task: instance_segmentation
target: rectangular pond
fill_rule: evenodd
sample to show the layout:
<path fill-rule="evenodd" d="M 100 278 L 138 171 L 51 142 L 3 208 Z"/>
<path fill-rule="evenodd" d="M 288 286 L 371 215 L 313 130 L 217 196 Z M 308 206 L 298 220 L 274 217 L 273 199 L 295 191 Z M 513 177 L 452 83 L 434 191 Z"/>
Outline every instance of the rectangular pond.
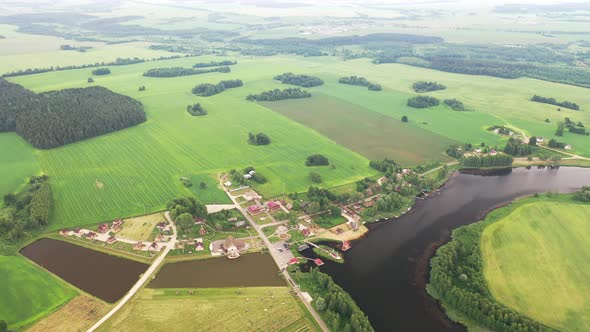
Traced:
<path fill-rule="evenodd" d="M 268 254 L 257 254 L 253 253 L 244 255 L 237 259 L 230 260 L 224 257 L 198 260 L 166 264 L 150 284 L 149 287 L 154 288 L 204 288 L 227 287 L 284 286 L 286 282 L 280 277 L 278 268 L 271 256 Z"/>
<path fill-rule="evenodd" d="M 82 290 L 108 302 L 115 302 L 125 295 L 126 293 L 147 269 L 149 265 L 103 253 L 62 241 L 44 238 L 34 242 L 22 249 L 20 253 L 49 271 Z"/>

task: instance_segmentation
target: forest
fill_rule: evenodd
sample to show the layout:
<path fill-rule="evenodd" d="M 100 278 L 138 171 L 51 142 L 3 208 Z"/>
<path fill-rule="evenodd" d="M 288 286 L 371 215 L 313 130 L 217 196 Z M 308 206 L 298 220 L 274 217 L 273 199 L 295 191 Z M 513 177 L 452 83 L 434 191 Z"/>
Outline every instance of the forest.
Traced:
<path fill-rule="evenodd" d="M 201 105 L 200 103 L 195 103 L 197 104 L 189 105 L 187 107 L 187 112 L 193 116 L 200 116 L 207 115 L 208 113 Z"/>
<path fill-rule="evenodd" d="M 364 86 L 368 88 L 368 90 L 375 91 L 381 91 L 382 89 L 381 85 L 379 84 L 368 81 L 365 77 L 363 77 L 352 75 L 354 76 L 341 77 L 338 82 L 344 84 L 355 85 L 360 86 Z"/>
<path fill-rule="evenodd" d="M 222 67 L 218 67 L 207 69 L 200 69 L 177 67 L 157 68 L 149 69 L 147 72 L 143 73 L 143 76 L 150 77 L 162 77 L 166 78 L 184 76 L 204 74 L 214 72 L 228 73 L 232 70 L 227 66 Z"/>
<path fill-rule="evenodd" d="M 438 82 L 424 81 L 418 81 L 414 83 L 413 83 L 412 87 L 414 91 L 419 93 L 426 92 L 441 90 L 447 89 L 446 88 L 446 86 L 442 84 L 436 83 Z"/>
<path fill-rule="evenodd" d="M 319 86 L 324 84 L 323 80 L 317 77 L 306 75 L 299 75 L 288 72 L 289 73 L 284 73 L 280 75 L 275 76 L 274 79 L 280 81 L 284 84 L 290 84 L 299 86 L 304 87 L 312 87 Z"/>
<path fill-rule="evenodd" d="M 229 60 L 223 60 L 221 61 L 217 61 L 205 62 L 197 63 L 193 65 L 193 68 L 199 68 L 212 67 L 225 66 L 229 66 L 237 64 L 237 61 Z"/>
<path fill-rule="evenodd" d="M 311 97 L 311 93 L 308 92 L 299 88 L 288 88 L 282 90 L 276 89 L 260 93 L 261 94 L 252 94 L 248 95 L 246 99 L 250 101 L 275 101 L 289 99 L 307 98 Z"/>
<path fill-rule="evenodd" d="M 220 81 L 219 83 L 215 84 L 206 83 L 200 84 L 196 86 L 192 89 L 192 93 L 199 96 L 205 97 L 214 95 L 222 92 L 230 88 L 234 88 L 243 86 L 243 82 L 237 78 L 236 80 L 228 80 Z"/>
<path fill-rule="evenodd" d="M 428 96 L 416 96 L 408 99 L 407 104 L 407 106 L 415 108 L 427 108 L 436 106 L 440 103 L 438 99 L 434 97 Z"/>
<path fill-rule="evenodd" d="M 580 110 L 579 105 L 573 102 L 567 101 L 558 102 L 555 98 L 547 97 L 543 97 L 538 95 L 534 95 L 531 99 L 531 101 L 549 104 L 566 108 L 574 110 Z"/>
<path fill-rule="evenodd" d="M 102 87 L 77 88 L 36 94 L 16 84 L 0 79 L 0 131 L 14 131 L 34 146 L 43 149 L 49 149 L 122 129 L 139 124 L 146 121 L 146 116 L 141 103 L 129 97 L 118 94 Z"/>

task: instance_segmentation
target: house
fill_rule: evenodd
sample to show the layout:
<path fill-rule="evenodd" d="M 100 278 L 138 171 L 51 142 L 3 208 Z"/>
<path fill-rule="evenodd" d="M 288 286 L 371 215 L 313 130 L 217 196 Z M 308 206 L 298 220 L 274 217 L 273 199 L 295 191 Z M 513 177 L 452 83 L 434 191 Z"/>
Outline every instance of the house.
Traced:
<path fill-rule="evenodd" d="M 117 238 L 115 236 L 111 236 L 107 239 L 106 243 L 108 244 L 112 244 L 116 242 L 117 242 Z"/>
<path fill-rule="evenodd" d="M 66 236 L 67 236 L 69 232 L 67 229 L 63 229 L 59 231 L 59 235 Z"/>
<path fill-rule="evenodd" d="M 477 153 L 481 153 L 482 151 L 482 149 L 480 148 L 476 148 L 475 151 Z"/>
<path fill-rule="evenodd" d="M 75 228 L 73 232 L 76 234 L 79 234 L 81 230 L 80 228 Z"/>
<path fill-rule="evenodd" d="M 246 179 L 251 179 L 252 177 L 253 176 L 249 174 L 245 174 L 242 176 Z"/>
<path fill-rule="evenodd" d="M 118 219 L 114 221 L 113 220 L 112 227 L 114 227 L 119 226 L 119 227 L 123 224 L 123 220 L 122 219 Z"/>
<path fill-rule="evenodd" d="M 108 232 L 108 231 L 110 228 L 108 224 L 102 223 L 104 224 L 100 224 L 98 228 L 98 232 L 100 233 L 104 233 Z"/>
<path fill-rule="evenodd" d="M 154 242 L 151 242 L 153 243 L 149 246 L 148 250 L 154 250 L 154 251 L 158 249 L 159 247 L 158 243 Z"/>
<path fill-rule="evenodd" d="M 300 263 L 299 262 L 298 258 L 291 258 L 288 263 L 288 265 L 292 265 Z"/>
<path fill-rule="evenodd" d="M 571 150 L 572 148 L 572 146 L 568 144 L 569 145 L 565 145 L 564 148 L 566 150 Z"/>
<path fill-rule="evenodd" d="M 536 142 L 539 143 L 540 143 L 544 142 L 544 138 L 542 137 L 537 137 L 537 138 Z"/>
<path fill-rule="evenodd" d="M 314 262 L 317 266 L 321 266 L 325 264 L 324 263 L 321 259 L 318 258 L 314 260 Z"/>
<path fill-rule="evenodd" d="M 196 251 L 200 251 L 204 250 L 203 238 L 198 238 L 196 239 L 195 240 L 195 249 Z"/>
<path fill-rule="evenodd" d="M 270 211 L 274 211 L 282 209 L 281 208 L 281 204 L 275 201 L 269 201 L 267 204 L 267 206 Z"/>
<path fill-rule="evenodd" d="M 358 231 L 359 229 L 359 221 L 355 219 L 348 222 L 348 224 L 352 231 Z"/>
<path fill-rule="evenodd" d="M 135 243 L 133 247 L 133 250 L 141 250 L 143 247 L 143 243 L 144 242 L 140 241 L 136 243 Z"/>
<path fill-rule="evenodd" d="M 247 208 L 248 212 L 252 215 L 256 215 L 262 212 L 260 206 L 256 205 L 252 205 Z"/>
<path fill-rule="evenodd" d="M 199 235 L 203 236 L 207 234 L 208 233 L 206 229 L 205 230 L 204 225 L 201 225 L 201 227 L 199 231 Z"/>
<path fill-rule="evenodd" d="M 307 228 L 305 228 L 301 230 L 302 235 L 306 237 L 310 235 L 310 230 Z"/>
<path fill-rule="evenodd" d="M 495 150 L 491 150 L 489 154 L 492 156 L 493 156 L 497 155 L 497 151 Z"/>
<path fill-rule="evenodd" d="M 254 170 L 253 170 L 252 170 L 247 173 L 252 176 L 256 173 Z"/>
<path fill-rule="evenodd" d="M 223 184 L 227 187 L 230 187 L 232 184 L 232 182 L 230 181 L 228 181 Z"/>
<path fill-rule="evenodd" d="M 160 222 L 156 224 L 156 226 L 159 230 L 163 230 L 165 227 L 166 229 L 167 223 L 168 222 Z"/>
<path fill-rule="evenodd" d="M 96 238 L 97 234 L 95 232 L 89 231 L 85 236 L 87 239 L 92 240 Z"/>
<path fill-rule="evenodd" d="M 223 244 L 223 248 L 229 259 L 234 259 L 240 257 L 240 251 L 246 249 L 246 245 L 244 241 L 239 239 L 235 239 L 233 236 L 229 236 L 224 242 Z"/>
<path fill-rule="evenodd" d="M 344 251 L 346 251 L 350 249 L 351 247 L 350 243 L 347 241 L 343 241 L 341 250 Z"/>

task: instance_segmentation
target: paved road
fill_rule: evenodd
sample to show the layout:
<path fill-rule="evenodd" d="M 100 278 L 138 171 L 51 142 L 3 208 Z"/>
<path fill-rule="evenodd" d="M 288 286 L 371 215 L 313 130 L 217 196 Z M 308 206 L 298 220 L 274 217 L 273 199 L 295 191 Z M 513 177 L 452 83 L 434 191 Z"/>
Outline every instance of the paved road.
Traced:
<path fill-rule="evenodd" d="M 287 251 L 279 252 L 276 244 L 273 245 L 268 239 L 262 230 L 263 227 L 271 226 L 270 224 L 264 225 L 258 225 L 244 209 L 240 205 L 230 193 L 226 191 L 226 192 L 230 198 L 234 203 L 235 207 L 243 214 L 257 232 L 268 248 L 271 255 L 285 278 L 292 287 L 298 296 L 324 332 L 329 332 L 329 329 L 322 319 L 312 306 L 305 299 L 294 281 L 286 270 L 285 268 L 289 260 L 285 254 Z M 292 258 L 292 253 L 288 251 L 290 253 Z"/>
<path fill-rule="evenodd" d="M 166 245 L 163 251 L 152 264 L 142 276 L 123 298 L 117 303 L 117 305 L 95 324 L 86 331 L 93 332 L 105 322 L 109 319 L 135 295 L 141 288 L 151 277 L 154 272 L 155 272 L 171 249 L 173 249 L 176 242 L 177 232 L 176 227 L 170 217 L 169 212 L 165 212 L 165 216 L 168 221 L 172 226 L 173 234 L 170 240 Z"/>

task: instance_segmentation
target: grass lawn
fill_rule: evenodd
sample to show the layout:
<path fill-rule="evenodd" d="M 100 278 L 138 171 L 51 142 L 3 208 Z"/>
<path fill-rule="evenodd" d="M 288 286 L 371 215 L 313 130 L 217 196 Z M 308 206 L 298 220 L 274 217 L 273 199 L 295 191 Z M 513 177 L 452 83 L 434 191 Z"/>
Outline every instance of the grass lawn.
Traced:
<path fill-rule="evenodd" d="M 165 221 L 164 213 L 159 212 L 154 214 L 127 219 L 124 219 L 121 231 L 115 235 L 120 237 L 138 241 L 142 240 L 145 241 L 149 239 L 157 223 Z"/>
<path fill-rule="evenodd" d="M 41 169 L 39 164 L 35 156 L 35 152 L 32 146 L 30 145 L 17 135 L 13 133 L 0 133 L 0 194 L 2 197 L 6 194 L 12 192 L 16 192 L 26 183 L 28 178 L 39 173 Z M 0 208 L 3 204 L 3 201 L 0 201 Z"/>
<path fill-rule="evenodd" d="M 35 324 L 26 331 L 31 332 L 43 332 L 50 331 L 73 332 L 83 331 L 89 328 L 107 313 L 111 306 L 88 295 L 81 295 L 76 297 L 59 309 L 50 315 Z"/>
<path fill-rule="evenodd" d="M 590 278 L 590 248 L 587 244 L 587 236 L 590 232 L 590 206 L 549 200 L 522 205 L 507 216 L 486 228 L 482 236 L 482 256 L 484 260 L 484 273 L 489 289 L 496 300 L 532 318 L 559 330 L 568 331 L 590 331 L 590 286 L 588 282 Z"/>
<path fill-rule="evenodd" d="M 76 291 L 64 282 L 38 267 L 24 258 L 19 256 L 0 256 L 0 283 L 5 286 L 0 287 L 0 307 L 1 319 L 6 320 L 10 329 L 14 329 L 31 323 L 48 314 L 71 299 L 76 295 Z"/>
<path fill-rule="evenodd" d="M 227 195 L 223 190 L 219 188 L 219 182 L 216 174 L 196 174 L 191 177 L 193 185 L 190 189 L 196 196 L 198 200 L 205 204 L 231 204 L 232 202 Z M 206 188 L 201 188 L 200 185 L 201 181 L 206 184 Z"/>
<path fill-rule="evenodd" d="M 255 288 L 218 288 L 198 289 L 194 290 L 194 295 L 189 295 L 188 289 L 152 289 L 146 288 L 112 318 L 101 327 L 98 331 L 128 331 L 132 330 L 159 331 L 277 331 L 285 329 L 292 331 L 316 331 L 315 326 L 287 287 L 257 287 Z"/>

